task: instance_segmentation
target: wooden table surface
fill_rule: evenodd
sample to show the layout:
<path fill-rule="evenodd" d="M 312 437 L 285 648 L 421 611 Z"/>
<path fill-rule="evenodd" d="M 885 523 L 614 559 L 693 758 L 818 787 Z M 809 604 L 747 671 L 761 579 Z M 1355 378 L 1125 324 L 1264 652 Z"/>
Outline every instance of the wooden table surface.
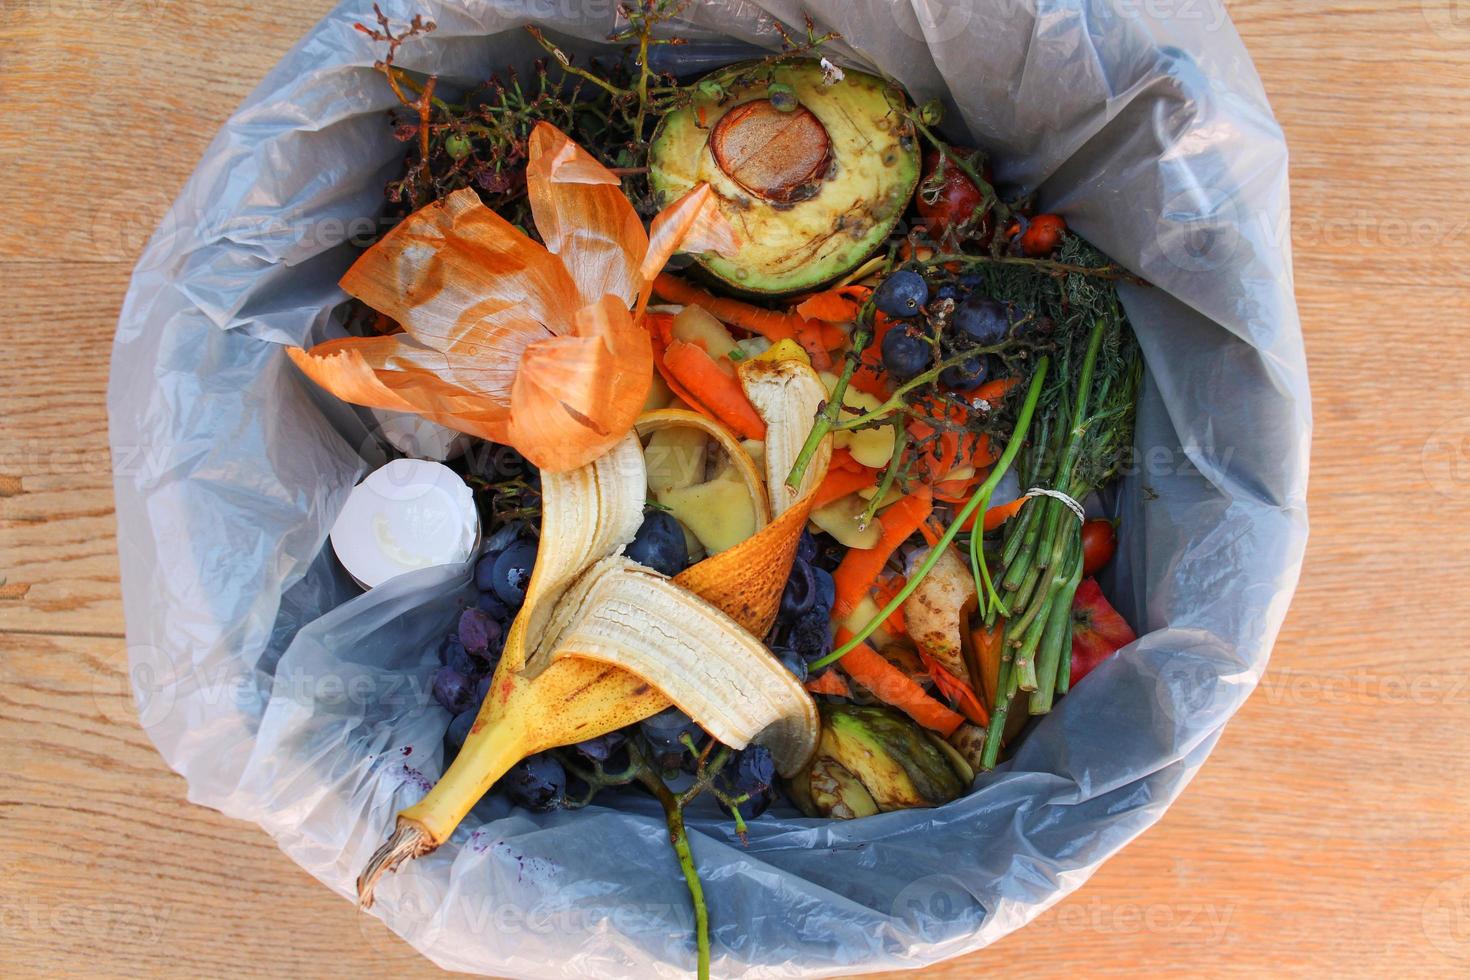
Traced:
<path fill-rule="evenodd" d="M 1263 686 L 1228 729 L 1209 763 L 1163 821 L 1034 926 L 977 955 L 927 971 L 954 979 L 1024 958 L 1035 969 L 1101 974 L 1149 969 L 1185 973 L 1462 973 L 1470 969 L 1470 654 L 1465 643 L 1470 571 L 1470 14 L 1465 0 L 1236 0 L 1229 8 L 1256 61 L 1291 144 L 1297 286 L 1317 405 L 1311 500 L 1313 534 L 1302 584 Z M 431 974 L 433 966 L 294 866 L 260 830 L 186 803 L 184 782 L 165 767 L 137 725 L 122 679 L 123 645 L 104 395 L 115 318 L 137 253 L 227 113 L 329 3 L 21 0 L 0 5 L 0 154 L 5 220 L 0 223 L 0 744 L 0 975 Z"/>

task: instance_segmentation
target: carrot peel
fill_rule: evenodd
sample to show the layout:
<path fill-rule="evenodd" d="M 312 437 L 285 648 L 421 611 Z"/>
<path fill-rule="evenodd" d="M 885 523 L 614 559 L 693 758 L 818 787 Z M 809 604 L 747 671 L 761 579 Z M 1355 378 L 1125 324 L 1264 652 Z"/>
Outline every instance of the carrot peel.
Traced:
<path fill-rule="evenodd" d="M 838 662 L 846 673 L 880 700 L 906 713 L 916 722 L 945 736 L 953 733 L 965 720 L 964 716 L 954 711 L 926 693 L 918 683 L 874 650 L 870 645 L 863 643 L 855 647 Z M 846 643 L 853 635 L 845 629 L 838 629 L 837 639 L 838 643 Z"/>

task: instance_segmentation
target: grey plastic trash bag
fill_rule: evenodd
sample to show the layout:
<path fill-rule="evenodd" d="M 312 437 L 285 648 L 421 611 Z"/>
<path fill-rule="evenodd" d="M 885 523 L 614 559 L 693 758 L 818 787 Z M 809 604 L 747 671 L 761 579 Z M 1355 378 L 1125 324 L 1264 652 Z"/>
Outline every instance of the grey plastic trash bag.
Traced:
<path fill-rule="evenodd" d="M 1200 765 L 1261 674 L 1297 579 L 1304 546 L 1310 401 L 1291 283 L 1285 146 L 1246 53 L 1217 3 L 1041 2 L 714 0 L 692 4 L 684 34 L 710 44 L 660 52 L 706 67 L 736 56 L 739 42 L 774 48 L 773 19 L 797 25 L 804 10 L 845 36 L 832 57 L 892 74 L 919 99 L 944 98 L 953 130 L 992 152 L 1001 182 L 1039 191 L 1043 205 L 1157 287 L 1124 290 L 1150 368 L 1139 415 L 1136 462 L 1115 496 L 1127 530 L 1108 588 L 1143 638 L 1103 665 L 1033 729 L 1012 761 L 951 806 L 843 822 L 803 820 L 786 809 L 752 823 L 747 848 L 716 813 L 696 820 L 694 848 L 710 900 L 716 975 L 810 976 L 915 966 L 978 948 L 1021 926 L 1085 881 L 1099 864 L 1160 817 Z M 380 50 L 351 25 L 372 16 L 369 2 L 348 2 L 312 29 L 225 125 L 139 262 L 119 323 L 108 402 L 116 458 L 145 461 L 117 472 L 116 495 L 131 668 L 142 720 L 166 761 L 188 779 L 191 800 L 262 825 L 301 866 L 344 896 L 394 817 L 439 775 L 445 714 L 426 694 L 437 643 L 469 589 L 468 568 L 427 569 L 360 596 L 323 549 L 327 531 L 353 480 L 382 457 L 362 415 L 311 389 L 288 362 L 281 346 L 331 334 L 338 280 L 382 205 L 382 187 L 401 157 L 383 113 L 394 100 L 372 65 Z M 375 914 L 443 967 L 507 976 L 683 976 L 694 964 L 690 904 L 654 806 L 633 796 L 625 807 L 531 816 L 493 800 L 481 804 L 447 846 L 383 881 Z M 532 19 L 585 52 L 615 27 L 612 2 L 403 2 L 387 5 L 396 22 L 424 11 L 439 30 L 401 50 L 400 63 L 466 86 L 538 54 L 519 27 Z"/>

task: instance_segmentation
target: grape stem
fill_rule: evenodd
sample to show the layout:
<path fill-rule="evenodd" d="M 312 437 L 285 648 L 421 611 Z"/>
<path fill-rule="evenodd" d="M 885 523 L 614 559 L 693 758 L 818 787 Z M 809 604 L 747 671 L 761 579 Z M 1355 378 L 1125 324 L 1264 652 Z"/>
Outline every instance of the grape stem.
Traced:
<path fill-rule="evenodd" d="M 786 480 L 786 485 L 793 489 L 799 489 L 808 467 L 822 441 L 837 425 L 848 385 L 858 366 L 862 352 L 872 339 L 871 314 L 865 309 L 867 316 L 860 315 L 860 325 L 853 334 L 852 343 L 841 374 L 828 399 L 819 412 Z"/>
<path fill-rule="evenodd" d="M 694 906 L 697 955 L 697 975 L 700 980 L 710 980 L 710 945 L 708 911 L 701 883 L 683 818 L 683 800 L 675 795 L 658 775 L 645 767 L 640 770 L 638 779 L 658 800 L 663 809 L 671 843 L 674 849 Z"/>
<path fill-rule="evenodd" d="M 951 522 L 941 537 L 905 585 L 875 616 L 840 647 L 810 665 L 810 670 L 814 672 L 836 662 L 861 644 L 891 615 L 896 611 L 928 574 L 965 524 L 984 501 L 988 500 L 1014 460 L 1026 438 L 1049 369 L 1049 357 L 1042 357 L 1038 362 L 1014 428 L 1004 451 L 987 478 Z"/>

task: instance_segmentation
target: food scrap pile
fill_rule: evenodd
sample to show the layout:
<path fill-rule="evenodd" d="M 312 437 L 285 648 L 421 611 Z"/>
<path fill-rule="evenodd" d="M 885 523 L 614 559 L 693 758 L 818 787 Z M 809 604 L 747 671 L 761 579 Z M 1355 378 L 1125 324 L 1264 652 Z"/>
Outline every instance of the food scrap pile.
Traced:
<path fill-rule="evenodd" d="M 627 58 L 611 67 L 578 64 L 534 29 L 550 57 L 530 83 L 499 77 L 457 99 L 392 63 L 401 45 L 433 25 L 362 28 L 388 47 L 380 67 L 405 106 L 393 123 L 409 152 L 387 195 L 399 221 L 342 280 L 358 302 L 350 336 L 291 354 L 305 373 L 346 402 L 413 414 L 476 438 L 455 465 L 476 490 L 489 534 L 473 574 L 479 593 L 442 645 L 433 694 L 448 712 L 449 769 L 427 797 L 407 810 L 358 882 L 364 904 L 384 871 L 439 846 L 487 791 L 532 809 L 579 808 L 613 787 L 641 787 L 661 802 L 696 909 L 700 972 L 708 971 L 708 918 L 682 819 L 696 797 L 715 801 L 740 834 L 781 796 L 810 817 L 851 818 L 956 800 L 1105 656 L 1135 638 L 1095 581 L 1116 550 L 1116 526 L 1084 511 L 1110 485 L 1129 448 L 1142 363 L 1115 288 L 1131 278 L 1053 216 L 997 192 L 983 153 L 945 140 L 937 105 L 914 106 L 893 82 L 829 61 L 811 24 L 781 54 L 688 79 L 655 73 L 648 63 L 678 5 L 658 0 L 625 8 Z"/>

